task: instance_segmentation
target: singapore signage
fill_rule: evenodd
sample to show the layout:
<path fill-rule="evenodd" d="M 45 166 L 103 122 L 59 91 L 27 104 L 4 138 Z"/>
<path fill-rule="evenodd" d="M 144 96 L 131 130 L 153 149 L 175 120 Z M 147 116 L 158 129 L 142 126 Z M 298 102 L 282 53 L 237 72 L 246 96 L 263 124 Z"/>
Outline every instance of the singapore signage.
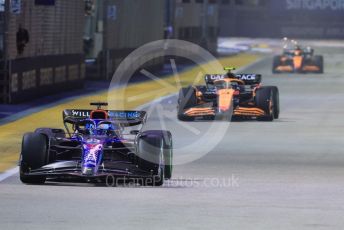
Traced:
<path fill-rule="evenodd" d="M 344 0 L 286 0 L 286 9 L 289 10 L 308 10 L 312 11 L 319 10 L 326 10 L 339 11 L 343 10 L 344 12 Z"/>

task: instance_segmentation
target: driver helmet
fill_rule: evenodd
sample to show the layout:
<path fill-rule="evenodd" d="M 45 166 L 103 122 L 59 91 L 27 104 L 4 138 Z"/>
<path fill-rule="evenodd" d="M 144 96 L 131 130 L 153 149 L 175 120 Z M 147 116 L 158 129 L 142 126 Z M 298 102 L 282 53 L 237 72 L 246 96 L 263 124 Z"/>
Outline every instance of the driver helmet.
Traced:
<path fill-rule="evenodd" d="M 227 71 L 226 76 L 229 78 L 236 78 L 236 75 L 230 71 L 236 70 L 235 69 L 237 68 L 231 67 L 226 67 L 223 69 Z"/>
<path fill-rule="evenodd" d="M 99 123 L 97 127 L 97 131 L 98 135 L 109 135 L 114 134 L 117 129 L 113 123 L 107 122 L 103 122 Z"/>
<path fill-rule="evenodd" d="M 95 132 L 95 127 L 94 123 L 88 122 L 85 124 L 85 128 L 86 134 L 93 135 L 97 134 Z"/>

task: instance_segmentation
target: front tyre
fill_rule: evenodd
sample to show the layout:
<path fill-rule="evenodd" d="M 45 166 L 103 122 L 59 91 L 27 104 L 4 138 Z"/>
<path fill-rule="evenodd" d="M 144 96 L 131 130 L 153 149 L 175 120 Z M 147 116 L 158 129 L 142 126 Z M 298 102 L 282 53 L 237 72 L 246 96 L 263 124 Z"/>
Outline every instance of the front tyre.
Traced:
<path fill-rule="evenodd" d="M 275 114 L 279 113 L 276 108 L 277 104 L 276 97 L 274 94 L 275 90 L 276 91 L 274 87 L 266 86 L 268 87 L 262 87 L 257 90 L 255 99 L 257 107 L 261 109 L 265 112 L 265 115 L 261 117 L 258 117 L 257 120 L 264 121 L 273 121 L 275 117 Z"/>
<path fill-rule="evenodd" d="M 314 63 L 317 67 L 318 65 L 319 71 L 315 72 L 317 73 L 321 73 L 320 74 L 324 73 L 324 63 L 323 56 L 319 55 L 315 55 L 317 56 L 314 56 Z"/>
<path fill-rule="evenodd" d="M 22 145 L 21 155 L 20 168 L 20 179 L 23 183 L 30 184 L 43 184 L 47 178 L 44 176 L 39 176 L 25 175 L 32 170 L 40 168 L 46 164 L 48 148 L 48 142 L 46 136 L 39 133 L 28 133 L 23 136 Z"/>
<path fill-rule="evenodd" d="M 271 86 L 273 93 L 272 91 L 273 95 L 273 106 L 274 104 L 273 109 L 274 119 L 278 119 L 279 117 L 280 111 L 279 94 L 279 89 L 275 86 Z"/>
<path fill-rule="evenodd" d="M 197 100 L 195 90 L 192 86 L 188 86 L 190 87 L 182 88 L 181 88 L 179 92 L 177 114 L 178 112 L 177 116 L 180 121 L 192 121 L 196 118 L 184 115 L 184 111 L 197 105 Z"/>
<path fill-rule="evenodd" d="M 161 186 L 164 182 L 164 178 L 169 179 L 172 175 L 172 147 L 171 136 L 170 132 L 166 131 L 154 130 L 145 131 L 140 134 L 138 141 L 138 145 L 137 149 L 138 153 L 138 167 L 141 169 L 152 173 L 152 177 L 142 179 L 140 182 L 142 185 L 155 186 Z"/>
<path fill-rule="evenodd" d="M 173 145 L 172 134 L 168 131 L 161 131 L 163 136 L 164 147 L 163 152 L 164 150 L 164 157 L 165 163 L 164 161 L 165 166 L 164 171 L 164 178 L 166 179 L 170 179 L 172 178 L 173 166 Z"/>
<path fill-rule="evenodd" d="M 276 74 L 279 73 L 281 72 L 276 69 L 281 65 L 281 57 L 279 54 L 278 56 L 274 56 L 273 58 L 272 73 Z"/>

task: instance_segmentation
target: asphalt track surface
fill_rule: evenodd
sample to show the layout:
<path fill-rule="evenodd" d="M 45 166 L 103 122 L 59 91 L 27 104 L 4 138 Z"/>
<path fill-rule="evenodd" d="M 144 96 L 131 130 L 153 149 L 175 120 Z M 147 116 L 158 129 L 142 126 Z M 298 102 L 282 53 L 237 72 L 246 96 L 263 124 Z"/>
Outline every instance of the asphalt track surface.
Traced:
<path fill-rule="evenodd" d="M 265 229 L 342 229 L 344 209 L 344 156 L 343 149 L 344 137 L 342 131 L 344 127 L 344 60 L 343 49 L 322 49 L 325 55 L 325 74 L 292 75 L 288 74 L 272 75 L 271 70 L 272 57 L 267 58 L 246 69 L 246 73 L 262 73 L 264 85 L 276 85 L 280 88 L 281 118 L 273 122 L 260 122 L 254 121 L 232 122 L 223 136 L 215 132 L 228 124 L 224 122 L 197 121 L 185 124 L 177 122 L 175 118 L 175 97 L 165 99 L 155 105 L 157 112 L 152 111 L 147 128 L 168 128 L 173 132 L 176 160 L 183 162 L 183 153 L 195 156 L 211 145 L 212 150 L 198 160 L 175 166 L 173 179 L 160 188 L 132 186 L 109 187 L 80 184 L 59 184 L 51 183 L 41 186 L 31 186 L 20 184 L 17 174 L 0 183 L 0 229 Z M 201 143 L 189 153 L 183 152 L 187 145 L 203 138 L 203 133 L 211 137 L 212 143 L 205 141 Z"/>

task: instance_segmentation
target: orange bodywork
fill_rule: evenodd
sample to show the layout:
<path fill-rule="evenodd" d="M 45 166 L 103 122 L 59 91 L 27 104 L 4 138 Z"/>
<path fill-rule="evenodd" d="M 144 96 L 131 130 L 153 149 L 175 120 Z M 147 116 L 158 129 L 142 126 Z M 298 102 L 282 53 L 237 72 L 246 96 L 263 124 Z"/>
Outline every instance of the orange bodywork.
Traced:
<path fill-rule="evenodd" d="M 300 69 L 302 65 L 303 57 L 301 56 L 294 56 L 293 59 L 294 68 L 296 69 Z"/>
<path fill-rule="evenodd" d="M 302 62 L 304 62 L 304 58 L 303 54 L 301 50 L 295 50 L 293 54 L 292 60 L 293 64 L 291 65 L 286 65 L 286 63 L 288 60 L 289 59 L 285 56 L 281 56 L 280 61 L 281 63 L 282 64 L 276 67 L 275 66 L 275 70 L 281 72 L 294 72 L 294 70 L 308 72 L 316 72 L 320 71 L 320 67 L 313 64 L 313 65 L 305 63 Z"/>
<path fill-rule="evenodd" d="M 288 65 L 284 66 L 282 65 L 277 67 L 276 66 L 276 71 L 285 72 L 293 72 L 294 70 L 292 66 Z M 302 67 L 302 71 L 306 71 L 313 72 L 319 71 L 321 69 L 317 66 L 313 65 L 306 65 Z"/>
<path fill-rule="evenodd" d="M 241 107 L 237 107 L 234 111 L 234 116 L 264 116 L 265 114 L 264 110 L 263 110 L 259 108 L 253 108 Z"/>
<path fill-rule="evenodd" d="M 261 109 L 257 108 L 249 108 L 243 107 L 239 107 L 235 109 L 233 115 L 236 116 L 255 116 L 253 117 L 265 116 L 265 112 Z M 193 117 L 202 116 L 215 116 L 215 111 L 213 108 L 207 107 L 209 108 L 191 108 L 187 110 L 186 110 L 184 114 L 188 116 L 195 116 Z"/>
<path fill-rule="evenodd" d="M 219 110 L 223 112 L 223 111 L 227 111 L 231 108 L 233 99 L 233 95 L 235 91 L 236 90 L 230 89 L 220 89 L 222 90 L 218 90 L 218 104 Z"/>
<path fill-rule="evenodd" d="M 208 107 L 196 107 L 185 110 L 184 114 L 191 117 L 206 116 L 215 116 L 217 112 L 225 112 L 229 111 L 232 107 L 233 102 L 233 98 L 236 92 L 237 91 L 229 87 L 217 90 L 218 100 L 218 108 Z M 266 116 L 265 112 L 261 109 L 256 107 L 239 107 L 234 108 L 233 115 L 236 116 L 248 116 L 253 117 Z M 231 82 L 236 82 L 240 85 L 245 85 L 244 81 L 237 79 L 221 79 L 220 81 L 228 83 L 229 86 Z M 196 90 L 196 95 L 199 103 L 201 102 L 200 97 L 201 99 L 202 93 Z M 259 88 L 260 84 L 255 88 Z M 254 97 L 255 91 L 254 89 L 253 95 Z M 292 67 L 290 67 L 290 68 L 292 72 Z"/>
<path fill-rule="evenodd" d="M 321 69 L 317 66 L 313 65 L 307 65 L 309 66 L 305 66 L 301 69 L 304 71 L 318 71 Z"/>
<path fill-rule="evenodd" d="M 276 71 L 287 72 L 292 72 L 293 71 L 293 67 L 289 65 L 287 66 L 278 66 L 276 69 Z"/>
<path fill-rule="evenodd" d="M 252 116 L 254 117 L 265 116 L 265 111 L 259 108 L 253 108 L 241 107 L 237 107 L 234 111 L 233 115 L 236 116 Z M 185 111 L 184 114 L 188 116 L 194 117 L 201 116 L 215 116 L 215 111 L 213 108 L 209 107 L 205 108 L 191 108 Z"/>
<path fill-rule="evenodd" d="M 215 110 L 212 108 L 209 107 L 205 108 L 191 108 L 185 111 L 184 114 L 188 116 L 215 116 Z"/>

